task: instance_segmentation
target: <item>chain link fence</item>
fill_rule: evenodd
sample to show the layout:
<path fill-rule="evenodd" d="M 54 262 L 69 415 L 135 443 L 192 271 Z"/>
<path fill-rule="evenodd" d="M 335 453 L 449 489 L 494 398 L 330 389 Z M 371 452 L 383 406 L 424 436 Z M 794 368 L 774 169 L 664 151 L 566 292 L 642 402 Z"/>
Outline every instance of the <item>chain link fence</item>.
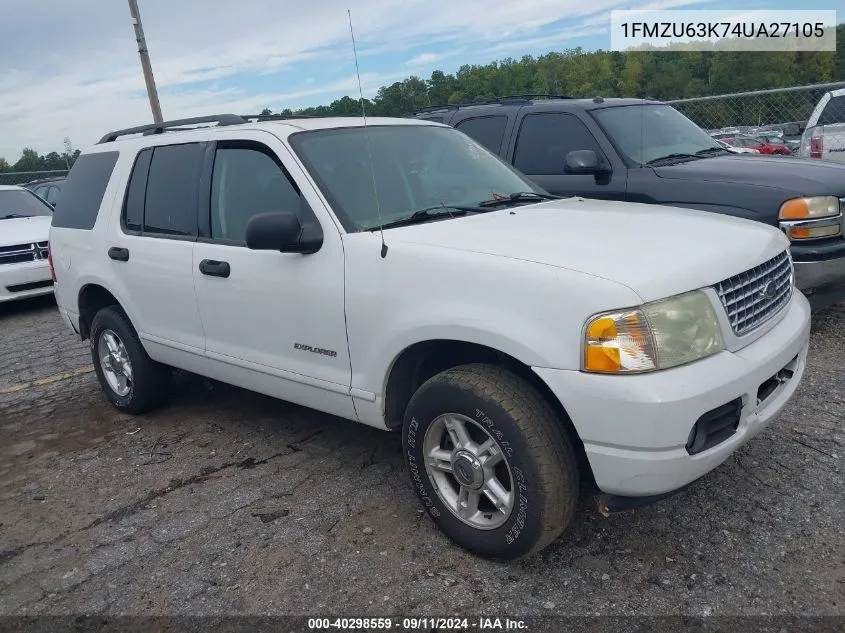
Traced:
<path fill-rule="evenodd" d="M 676 100 L 668 102 L 716 138 L 735 146 L 753 149 L 760 153 L 780 155 L 796 155 L 837 160 L 838 156 L 845 162 L 845 96 L 829 98 L 828 93 L 845 88 L 845 82 L 841 82 Z M 808 121 L 822 99 L 828 100 L 817 125 L 806 137 L 803 149 L 801 144 Z"/>
<path fill-rule="evenodd" d="M 807 135 L 805 146 L 799 154 L 806 157 L 821 158 L 845 161 L 845 82 L 832 83 L 727 94 L 667 101 L 698 125 L 718 138 L 738 147 L 756 148 L 763 154 L 798 154 L 807 123 L 820 101 L 825 98 L 826 104 L 815 128 Z M 0 173 L 0 185 L 21 185 L 40 179 L 66 176 L 67 170 Z M 843 90 L 841 97 L 835 93 L 839 90 Z"/>
<path fill-rule="evenodd" d="M 49 171 L 12 172 L 4 172 L 0 173 L 0 185 L 24 185 L 39 180 L 64 177 L 68 174 L 68 170 L 53 170 Z"/>

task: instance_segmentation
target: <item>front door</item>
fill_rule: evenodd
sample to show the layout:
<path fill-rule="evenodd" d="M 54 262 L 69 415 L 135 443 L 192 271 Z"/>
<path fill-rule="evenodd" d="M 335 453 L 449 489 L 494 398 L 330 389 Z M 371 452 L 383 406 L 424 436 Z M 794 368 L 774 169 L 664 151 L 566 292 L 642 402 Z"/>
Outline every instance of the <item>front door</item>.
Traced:
<path fill-rule="evenodd" d="M 591 198 L 624 200 L 626 189 L 626 170 L 618 165 L 612 165 L 609 153 L 605 152 L 583 121 L 573 114 L 556 112 L 539 112 L 526 114 L 518 125 L 518 133 L 513 151 L 513 165 L 541 187 L 552 194 L 564 196 L 576 195 Z M 613 171 L 608 174 L 565 174 L 564 169 L 566 154 L 576 150 L 594 150 L 599 159 L 612 167 Z"/>
<path fill-rule="evenodd" d="M 225 140 L 218 140 L 206 162 L 206 194 L 201 196 L 200 215 L 201 236 L 195 246 L 193 266 L 195 288 L 206 339 L 206 354 L 217 378 L 258 391 L 347 418 L 356 418 L 349 393 L 351 377 L 344 308 L 344 259 L 340 236 L 333 223 L 326 221 L 325 207 L 316 207 L 324 214 L 320 219 L 312 210 L 321 203 L 285 145 L 271 133 L 257 132 L 230 132 Z M 246 222 L 256 214 L 294 210 L 300 214 L 300 220 L 320 221 L 325 239 L 319 251 L 307 255 L 248 249 L 245 244 Z M 296 182 L 307 184 L 303 191 Z"/>

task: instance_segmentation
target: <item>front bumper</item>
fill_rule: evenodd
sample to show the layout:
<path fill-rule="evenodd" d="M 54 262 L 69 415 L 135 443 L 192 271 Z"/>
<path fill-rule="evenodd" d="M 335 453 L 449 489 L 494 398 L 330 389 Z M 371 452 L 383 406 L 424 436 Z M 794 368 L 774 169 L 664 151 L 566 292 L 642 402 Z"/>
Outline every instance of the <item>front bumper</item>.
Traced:
<path fill-rule="evenodd" d="M 12 264 L 5 264 L 0 267 L 0 303 L 53 293 L 54 288 L 48 263 L 45 259 L 31 262 Z"/>
<path fill-rule="evenodd" d="M 811 305 L 814 310 L 821 309 L 840 301 L 845 300 L 845 257 L 816 261 L 794 261 L 795 285 L 806 294 Z"/>
<path fill-rule="evenodd" d="M 757 434 L 777 416 L 795 392 L 805 369 L 810 330 L 810 307 L 804 295 L 796 292 L 780 322 L 764 336 L 737 352 L 724 351 L 709 358 L 678 368 L 649 374 L 626 376 L 607 376 L 568 370 L 534 369 L 561 401 L 582 441 L 598 488 L 606 494 L 640 497 L 663 494 L 685 486 L 721 464 L 738 448 Z M 686 447 L 693 426 L 702 415 L 737 399 L 742 398 L 742 407 L 736 432 L 716 445 L 696 454 L 690 454 Z M 793 375 L 758 403 L 758 389 L 788 365 Z"/>

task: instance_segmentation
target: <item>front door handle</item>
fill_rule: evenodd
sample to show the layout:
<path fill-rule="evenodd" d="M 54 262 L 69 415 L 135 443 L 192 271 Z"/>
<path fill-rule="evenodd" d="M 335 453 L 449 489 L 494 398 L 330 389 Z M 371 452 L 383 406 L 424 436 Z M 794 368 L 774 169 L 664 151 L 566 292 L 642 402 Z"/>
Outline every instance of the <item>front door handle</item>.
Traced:
<path fill-rule="evenodd" d="M 117 247 L 111 247 L 108 251 L 108 256 L 112 259 L 118 261 L 129 261 L 129 251 L 127 248 Z"/>
<path fill-rule="evenodd" d="M 199 267 L 200 272 L 206 275 L 227 278 L 230 274 L 229 262 L 205 259 L 200 262 Z"/>

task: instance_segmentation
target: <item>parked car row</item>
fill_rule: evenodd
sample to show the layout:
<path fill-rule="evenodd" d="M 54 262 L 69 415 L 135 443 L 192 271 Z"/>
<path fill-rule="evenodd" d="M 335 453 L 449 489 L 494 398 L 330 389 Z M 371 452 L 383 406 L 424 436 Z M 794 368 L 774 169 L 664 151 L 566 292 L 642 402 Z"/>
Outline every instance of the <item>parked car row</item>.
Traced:
<path fill-rule="evenodd" d="M 753 153 L 759 153 L 779 155 L 788 155 L 797 153 L 801 143 L 801 137 L 798 130 L 804 131 L 803 124 L 785 124 L 781 126 L 746 127 L 734 128 L 727 128 L 708 131 L 709 135 L 719 141 L 728 143 L 734 147 L 754 148 L 765 147 L 764 151 L 757 151 Z M 734 141 L 740 140 L 739 144 Z M 788 129 L 788 133 L 783 128 Z"/>
<path fill-rule="evenodd" d="M 455 542 L 481 556 L 518 559 L 544 548 L 572 523 L 582 481 L 597 494 L 604 513 L 661 499 L 709 472 L 765 427 L 791 399 L 806 369 L 811 307 L 793 279 L 833 272 L 817 252 L 836 253 L 836 238 L 813 235 L 839 212 L 840 175 L 806 162 L 789 171 L 781 160 L 735 156 L 666 104 L 630 100 L 535 100 L 528 98 L 481 106 L 443 108 L 400 119 L 320 118 L 255 122 L 229 114 L 114 131 L 81 155 L 68 176 L 49 231 L 49 258 L 59 311 L 69 330 L 89 342 L 96 375 L 107 398 L 120 411 L 140 415 L 164 403 L 175 367 L 385 430 L 400 430 L 411 483 L 430 518 Z"/>
<path fill-rule="evenodd" d="M 788 146 L 777 137 L 767 137 L 763 136 L 757 137 L 750 137 L 739 136 L 735 137 L 729 137 L 721 139 L 721 142 L 726 144 L 734 148 L 739 148 L 753 150 L 753 153 L 771 155 L 791 155 L 792 152 Z"/>

